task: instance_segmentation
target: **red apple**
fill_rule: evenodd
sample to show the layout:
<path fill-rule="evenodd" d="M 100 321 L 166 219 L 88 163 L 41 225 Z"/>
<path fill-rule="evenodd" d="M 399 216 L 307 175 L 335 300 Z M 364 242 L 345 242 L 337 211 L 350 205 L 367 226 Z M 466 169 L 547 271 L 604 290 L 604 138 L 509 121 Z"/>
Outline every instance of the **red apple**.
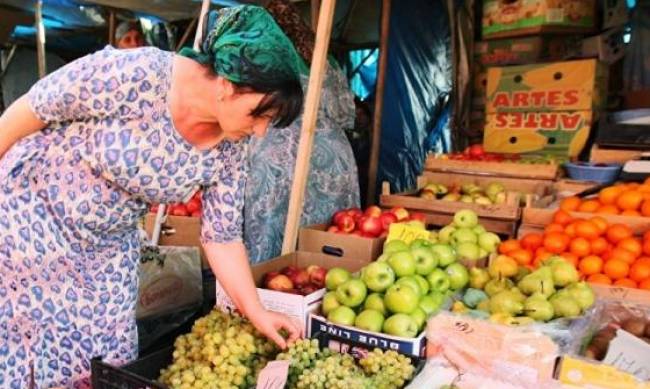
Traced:
<path fill-rule="evenodd" d="M 472 145 L 468 148 L 469 152 L 468 152 L 470 156 L 475 158 L 484 156 L 485 155 L 485 151 L 482 144 L 475 144 L 473 145 Z"/>
<path fill-rule="evenodd" d="M 355 220 L 364 215 L 361 209 L 357 208 L 351 208 L 347 210 L 348 215 L 352 216 L 353 220 Z"/>
<path fill-rule="evenodd" d="M 289 277 L 293 274 L 300 270 L 297 266 L 292 265 L 288 265 L 280 270 L 280 273 L 285 275 Z"/>
<path fill-rule="evenodd" d="M 410 215 L 410 220 L 420 221 L 424 223 L 426 223 L 426 217 L 424 214 L 417 212 L 412 212 Z"/>
<path fill-rule="evenodd" d="M 313 293 L 322 288 L 320 288 L 313 284 L 309 283 L 299 288 L 301 294 L 305 296 L 310 294 Z"/>
<path fill-rule="evenodd" d="M 389 226 L 393 223 L 397 221 L 397 218 L 394 213 L 390 212 L 383 212 L 380 217 L 380 220 L 382 227 L 383 230 L 388 230 Z"/>
<path fill-rule="evenodd" d="M 349 214 L 347 215 L 341 216 L 338 224 L 337 225 L 340 231 L 347 232 L 347 233 L 352 232 L 355 228 L 355 222 L 353 217 Z"/>
<path fill-rule="evenodd" d="M 269 280 L 268 285 L 269 289 L 278 291 L 287 292 L 294 288 L 292 281 L 286 275 L 280 274 Z"/>
<path fill-rule="evenodd" d="M 365 216 L 369 216 L 378 217 L 382 214 L 382 212 L 381 208 L 375 205 L 374 205 L 367 208 L 366 209 L 364 213 Z"/>
<path fill-rule="evenodd" d="M 338 233 L 340 231 L 338 227 L 335 225 L 328 227 L 327 231 L 329 232 Z"/>
<path fill-rule="evenodd" d="M 331 221 L 332 223 L 332 225 L 338 225 L 340 221 L 341 217 L 342 217 L 348 214 L 347 211 L 348 210 L 343 210 L 336 212 L 333 216 Z"/>
<path fill-rule="evenodd" d="M 397 218 L 397 221 L 404 221 L 408 219 L 409 217 L 409 213 L 405 208 L 401 207 L 395 207 L 390 210 Z"/>
<path fill-rule="evenodd" d="M 379 217 L 370 216 L 366 216 L 361 219 L 359 227 L 364 236 L 377 237 L 383 230 L 381 221 Z"/>
<path fill-rule="evenodd" d="M 315 265 L 309 265 L 306 270 L 309 275 L 310 282 L 320 288 L 324 287 L 325 283 L 325 279 L 327 272 L 327 270 L 319 266 Z"/>
<path fill-rule="evenodd" d="M 299 269 L 299 270 L 295 272 L 290 275 L 289 276 L 294 286 L 298 287 L 299 288 L 305 285 L 309 282 L 310 278 L 309 275 L 305 269 Z"/>
<path fill-rule="evenodd" d="M 281 274 L 280 272 L 276 271 L 272 271 L 265 274 L 263 284 L 265 288 L 268 288 L 269 281 L 275 277 Z"/>

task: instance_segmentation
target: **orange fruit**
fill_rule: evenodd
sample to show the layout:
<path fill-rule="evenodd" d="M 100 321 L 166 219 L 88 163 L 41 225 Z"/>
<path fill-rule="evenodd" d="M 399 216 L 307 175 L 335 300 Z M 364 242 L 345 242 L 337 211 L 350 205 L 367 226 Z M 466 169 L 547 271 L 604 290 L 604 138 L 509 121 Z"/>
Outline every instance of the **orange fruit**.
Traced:
<path fill-rule="evenodd" d="M 509 252 L 507 255 L 516 260 L 518 264 L 523 265 L 527 265 L 533 262 L 533 254 L 531 251 L 524 249 L 519 249 Z"/>
<path fill-rule="evenodd" d="M 553 232 L 557 232 L 561 233 L 564 232 L 564 228 L 562 225 L 555 223 L 551 223 L 545 227 L 544 232 L 546 234 Z"/>
<path fill-rule="evenodd" d="M 641 216 L 641 213 L 639 211 L 633 210 L 625 210 L 620 213 L 620 215 L 627 216 L 637 217 Z"/>
<path fill-rule="evenodd" d="M 582 237 L 579 237 L 572 239 L 569 245 L 569 252 L 580 258 L 588 256 L 591 252 L 591 246 L 589 240 Z"/>
<path fill-rule="evenodd" d="M 579 257 L 569 252 L 565 252 L 559 255 L 566 261 L 570 263 L 575 267 L 577 268 L 579 261 Z"/>
<path fill-rule="evenodd" d="M 650 230 L 649 230 L 645 232 L 643 236 L 643 240 L 646 241 L 650 241 Z"/>
<path fill-rule="evenodd" d="M 650 217 L 650 200 L 646 199 L 645 199 L 642 204 L 640 210 L 641 215 L 646 217 Z"/>
<path fill-rule="evenodd" d="M 620 213 L 619 209 L 614 205 L 601 205 L 595 212 L 599 214 L 603 214 L 616 215 Z"/>
<path fill-rule="evenodd" d="M 610 255 L 609 256 L 609 260 L 610 260 L 614 259 L 623 261 L 629 265 L 630 265 L 635 262 L 636 256 L 632 253 L 622 248 L 617 247 L 612 250 Z"/>
<path fill-rule="evenodd" d="M 610 205 L 615 204 L 617 197 L 622 193 L 624 189 L 618 186 L 611 186 L 603 189 L 599 192 L 598 197 L 599 201 L 604 205 Z"/>
<path fill-rule="evenodd" d="M 649 176 L 644 180 L 644 184 L 650 184 L 650 176 Z"/>
<path fill-rule="evenodd" d="M 616 244 L 622 240 L 632 236 L 633 234 L 631 228 L 623 224 L 617 223 L 609 226 L 606 232 L 606 237 L 610 243 Z"/>
<path fill-rule="evenodd" d="M 576 226 L 577 222 L 574 221 L 569 224 L 564 228 L 564 232 L 570 237 L 572 238 L 576 237 Z"/>
<path fill-rule="evenodd" d="M 533 252 L 542 246 L 543 240 L 543 235 L 539 233 L 529 233 L 525 235 L 520 239 L 520 244 L 522 248 L 529 250 Z"/>
<path fill-rule="evenodd" d="M 634 254 L 636 259 L 638 257 L 642 254 L 643 249 L 642 245 L 639 239 L 633 237 L 629 237 L 619 241 L 616 247 L 624 249 Z"/>
<path fill-rule="evenodd" d="M 573 219 L 573 218 L 569 213 L 565 211 L 560 209 L 560 210 L 556 211 L 554 215 L 553 216 L 553 223 L 556 223 L 560 225 L 565 226 L 570 223 Z"/>
<path fill-rule="evenodd" d="M 617 280 L 623 278 L 627 276 L 629 272 L 629 264 L 621 259 L 612 258 L 605 262 L 603 269 L 603 273 L 613 280 Z"/>
<path fill-rule="evenodd" d="M 518 240 L 514 239 L 510 239 L 503 242 L 499 245 L 499 253 L 504 255 L 516 250 L 521 249 L 521 246 Z"/>
<path fill-rule="evenodd" d="M 634 182 L 628 182 L 630 183 L 622 184 L 621 185 L 627 190 L 637 190 L 641 185 L 640 183 Z"/>
<path fill-rule="evenodd" d="M 596 216 L 589 219 L 589 221 L 593 223 L 597 227 L 601 234 L 605 233 L 607 229 L 609 224 L 606 219 L 600 216 Z"/>
<path fill-rule="evenodd" d="M 565 211 L 568 212 L 576 211 L 580 205 L 581 205 L 582 201 L 580 198 L 573 196 L 569 197 L 567 197 L 561 200 L 560 205 L 560 209 Z"/>
<path fill-rule="evenodd" d="M 645 279 L 650 277 L 650 261 L 636 261 L 631 267 L 629 273 L 629 278 L 634 281 L 639 282 Z"/>
<path fill-rule="evenodd" d="M 554 254 L 550 252 L 543 247 L 539 247 L 535 252 L 535 259 L 538 259 L 545 260 L 550 257 L 554 255 Z"/>
<path fill-rule="evenodd" d="M 622 278 L 617 280 L 612 284 L 615 286 L 625 287 L 630 288 L 636 288 L 638 284 L 634 281 L 628 278 Z"/>
<path fill-rule="evenodd" d="M 590 242 L 590 244 L 591 252 L 596 255 L 602 254 L 602 253 L 606 252 L 609 247 L 609 244 L 606 239 L 602 237 L 598 237 Z"/>
<path fill-rule="evenodd" d="M 596 238 L 601 235 L 600 231 L 597 225 L 589 221 L 577 221 L 575 228 L 576 236 L 591 240 Z"/>
<path fill-rule="evenodd" d="M 637 192 L 638 191 L 642 193 L 650 193 L 650 184 L 645 184 L 645 183 L 641 185 L 637 188 Z"/>
<path fill-rule="evenodd" d="M 567 248 L 570 242 L 570 237 L 564 233 L 558 232 L 551 232 L 546 234 L 543 241 L 543 245 L 546 250 L 552 253 L 557 254 L 564 252 Z"/>
<path fill-rule="evenodd" d="M 643 254 L 648 255 L 650 255 L 650 240 L 644 240 L 642 247 L 642 250 Z"/>
<path fill-rule="evenodd" d="M 590 275 L 587 279 L 587 281 L 591 283 L 598 284 L 611 285 L 612 283 L 611 279 L 605 275 L 603 274 L 597 273 L 599 274 L 594 274 Z"/>
<path fill-rule="evenodd" d="M 638 286 L 637 286 L 639 289 L 650 290 L 650 277 L 638 282 Z"/>
<path fill-rule="evenodd" d="M 626 190 L 618 196 L 616 200 L 616 204 L 620 209 L 624 211 L 629 210 L 636 210 L 640 207 L 643 200 L 643 195 L 639 192 L 635 190 Z"/>
<path fill-rule="evenodd" d="M 583 201 L 578 208 L 577 211 L 582 212 L 592 213 L 597 211 L 596 210 L 601 206 L 601 203 L 597 200 L 590 199 L 590 200 Z"/>
<path fill-rule="evenodd" d="M 601 273 L 603 267 L 604 261 L 599 257 L 594 255 L 590 255 L 581 259 L 578 264 L 578 269 L 581 273 L 585 275 L 589 275 Z"/>

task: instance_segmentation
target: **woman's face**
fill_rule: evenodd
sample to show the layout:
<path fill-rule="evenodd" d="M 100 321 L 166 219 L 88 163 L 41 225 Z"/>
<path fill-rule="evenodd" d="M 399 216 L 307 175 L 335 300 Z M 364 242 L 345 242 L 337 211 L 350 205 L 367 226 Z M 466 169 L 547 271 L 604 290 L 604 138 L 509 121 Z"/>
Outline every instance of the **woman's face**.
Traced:
<path fill-rule="evenodd" d="M 239 140 L 251 135 L 263 138 L 273 118 L 273 112 L 268 112 L 259 117 L 254 117 L 250 114 L 260 103 L 264 97 L 264 94 L 251 92 L 235 92 L 233 88 L 225 88 L 229 89 L 224 93 L 222 99 L 218 102 L 216 114 L 219 125 L 226 139 L 234 141 Z"/>

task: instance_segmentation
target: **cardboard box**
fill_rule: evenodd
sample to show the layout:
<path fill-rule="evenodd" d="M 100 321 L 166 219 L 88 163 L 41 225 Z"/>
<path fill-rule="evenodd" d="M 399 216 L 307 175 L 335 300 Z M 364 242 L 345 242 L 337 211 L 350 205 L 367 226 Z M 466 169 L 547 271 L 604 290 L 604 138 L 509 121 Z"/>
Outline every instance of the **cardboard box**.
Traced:
<path fill-rule="evenodd" d="M 484 39 L 493 38 L 522 36 L 543 33 L 560 33 L 592 31 L 595 26 L 595 19 L 596 5 L 594 0 L 514 0 L 510 1 L 492 0 L 484 0 L 483 5 L 482 34 Z"/>
<path fill-rule="evenodd" d="M 623 28 L 618 28 L 609 30 L 599 35 L 584 39 L 579 46 L 579 49 L 573 54 L 579 58 L 597 58 L 602 62 L 606 64 L 611 64 L 623 58 L 625 53 L 624 40 L 623 41 L 624 32 Z"/>
<path fill-rule="evenodd" d="M 559 112 L 552 111 L 550 112 L 519 112 L 488 114 L 483 143 L 485 151 L 499 153 L 527 153 L 561 155 L 575 157 L 582 151 L 590 134 L 592 123 L 592 111 Z"/>
<path fill-rule="evenodd" d="M 368 263 L 373 261 L 381 255 L 385 238 L 366 238 L 353 235 L 332 233 L 327 231 L 327 224 L 313 225 L 301 228 L 299 234 L 298 247 L 298 251 L 333 255 L 339 257 L 353 258 L 362 262 Z"/>
<path fill-rule="evenodd" d="M 159 245 L 164 246 L 181 246 L 198 247 L 201 255 L 202 268 L 206 269 L 210 268 L 205 254 L 200 241 L 201 227 L 201 219 L 193 217 L 172 216 L 168 214 L 162 226 L 161 233 L 159 241 Z M 155 213 L 148 213 L 145 217 L 144 226 L 148 236 L 151 237 L 156 217 Z"/>
<path fill-rule="evenodd" d="M 623 164 L 629 160 L 640 159 L 642 154 L 645 151 L 641 149 L 631 150 L 633 149 L 616 149 L 602 148 L 597 145 L 594 145 L 591 150 L 590 157 L 590 162 L 605 163 L 618 163 Z"/>
<path fill-rule="evenodd" d="M 484 66 L 492 66 L 519 65 L 553 61 L 560 61 L 565 59 L 569 53 L 573 52 L 581 43 L 577 36 L 549 37 L 534 36 L 514 39 L 505 39 L 482 41 L 475 44 L 474 52 L 477 63 Z"/>
<path fill-rule="evenodd" d="M 342 267 L 352 272 L 358 271 L 369 262 L 353 258 L 345 258 L 316 253 L 302 252 L 295 252 L 290 254 L 284 255 L 251 267 L 253 277 L 256 285 L 261 285 L 264 277 L 268 272 L 280 270 L 289 265 L 304 267 L 311 265 L 318 265 L 327 269 L 334 267 Z M 269 310 L 285 314 L 293 318 L 298 322 L 306 326 L 309 312 L 319 306 L 326 291 L 322 289 L 305 296 L 287 293 L 261 288 L 257 288 L 258 295 L 263 306 Z M 226 310 L 235 310 L 234 304 L 217 280 L 216 283 L 216 306 Z"/>
<path fill-rule="evenodd" d="M 487 91 L 487 113 L 514 112 L 580 111 L 586 111 L 603 107 L 606 101 L 606 90 L 608 77 L 606 66 L 594 59 L 582 60 L 541 64 L 500 67 L 493 67 L 488 69 Z"/>
<path fill-rule="evenodd" d="M 394 336 L 362 330 L 358 328 L 331 323 L 325 318 L 313 312 L 309 314 L 307 330 L 307 336 L 311 338 L 316 338 L 320 339 L 322 344 L 324 338 L 328 346 L 342 352 L 350 352 L 355 346 L 370 349 L 379 348 L 385 350 L 393 350 L 412 357 L 425 357 L 426 342 L 425 331 L 415 338 L 406 338 Z"/>

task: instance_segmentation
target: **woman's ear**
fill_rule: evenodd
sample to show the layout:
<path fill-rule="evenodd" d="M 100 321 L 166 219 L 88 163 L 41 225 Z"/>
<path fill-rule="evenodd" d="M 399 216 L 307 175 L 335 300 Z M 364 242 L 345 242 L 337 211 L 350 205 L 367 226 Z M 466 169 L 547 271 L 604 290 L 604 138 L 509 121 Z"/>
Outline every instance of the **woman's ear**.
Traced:
<path fill-rule="evenodd" d="M 218 91 L 218 95 L 217 97 L 219 101 L 223 101 L 224 99 L 228 99 L 235 95 L 236 89 L 235 91 L 235 86 L 232 82 L 221 76 L 218 76 L 217 81 Z"/>

